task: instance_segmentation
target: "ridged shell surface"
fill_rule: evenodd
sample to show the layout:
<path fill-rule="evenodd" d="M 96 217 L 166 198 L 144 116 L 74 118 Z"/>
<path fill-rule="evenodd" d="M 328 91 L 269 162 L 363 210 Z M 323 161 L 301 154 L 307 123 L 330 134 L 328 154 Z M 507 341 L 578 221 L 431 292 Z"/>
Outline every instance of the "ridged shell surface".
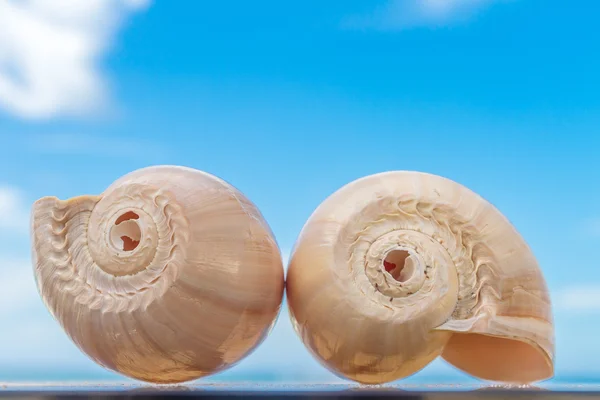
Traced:
<path fill-rule="evenodd" d="M 443 177 L 419 172 L 395 171 L 368 176 L 348 184 L 326 199 L 315 211 L 305 225 L 292 251 L 286 283 L 288 302 L 294 328 L 310 352 L 325 366 L 339 376 L 364 383 L 383 383 L 406 377 L 419 371 L 439 356 L 461 370 L 478 378 L 495 381 L 525 383 L 547 379 L 553 375 L 554 337 L 550 298 L 542 273 L 528 245 L 506 218 L 491 204 L 464 186 Z"/>
<path fill-rule="evenodd" d="M 162 383 L 183 382 L 219 372 L 237 363 L 259 345 L 270 332 L 280 309 L 284 287 L 283 266 L 278 246 L 268 225 L 257 208 L 239 191 L 220 179 L 198 170 L 174 166 L 157 166 L 137 170 L 117 180 L 100 196 L 79 196 L 64 202 L 52 196 L 40 199 L 33 205 L 31 225 L 33 262 L 37 286 L 47 307 L 76 345 L 92 359 L 104 367 L 143 381 Z"/>

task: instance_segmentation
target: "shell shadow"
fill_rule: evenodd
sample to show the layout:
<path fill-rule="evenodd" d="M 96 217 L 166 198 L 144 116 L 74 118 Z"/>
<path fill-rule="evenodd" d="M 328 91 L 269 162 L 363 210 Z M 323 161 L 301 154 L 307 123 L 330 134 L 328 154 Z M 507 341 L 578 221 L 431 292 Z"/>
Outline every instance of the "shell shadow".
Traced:
<path fill-rule="evenodd" d="M 192 387 L 185 385 L 146 385 L 148 386 L 136 387 L 138 388 L 128 390 L 127 393 L 134 394 L 159 394 L 161 395 L 178 394 L 193 392 L 201 392 L 206 391 L 200 387 Z"/>
<path fill-rule="evenodd" d="M 545 391 L 550 391 L 548 389 L 533 385 L 519 385 L 497 384 L 493 384 L 473 390 L 475 392 L 485 391 L 490 392 L 510 392 L 510 391 L 514 392 Z"/>
<path fill-rule="evenodd" d="M 390 397 L 394 398 L 411 399 L 421 399 L 422 397 L 417 391 L 413 392 L 409 390 L 402 389 L 396 386 L 361 385 L 341 390 L 337 392 L 341 397 L 350 396 L 354 398 L 386 398 Z"/>
<path fill-rule="evenodd" d="M 352 387 L 342 391 L 343 392 L 361 392 L 382 393 L 395 392 L 402 393 L 411 392 L 400 388 L 396 386 L 383 386 L 371 385 L 373 386 L 367 385 L 361 385 L 359 386 Z"/>

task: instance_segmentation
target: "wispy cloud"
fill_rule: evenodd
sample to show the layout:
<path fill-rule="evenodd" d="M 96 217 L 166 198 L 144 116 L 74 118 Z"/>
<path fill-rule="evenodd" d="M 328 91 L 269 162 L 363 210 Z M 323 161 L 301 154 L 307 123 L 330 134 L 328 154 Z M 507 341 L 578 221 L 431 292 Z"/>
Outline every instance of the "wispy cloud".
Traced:
<path fill-rule="evenodd" d="M 164 156 L 169 153 L 169 149 L 163 144 L 157 144 L 147 141 L 118 136 L 77 134 L 32 134 L 22 136 L 21 139 L 24 143 L 32 151 L 39 154 L 64 155 L 79 155 L 96 156 L 120 158 L 152 158 Z"/>
<path fill-rule="evenodd" d="M 46 309 L 36 287 L 32 265 L 29 259 L 14 259 L 0 258 L 0 278 L 3 288 L 0 292 L 0 318 L 5 329 L 0 330 L 0 368 L 17 368 L 22 369 L 26 367 L 35 369 L 52 367 L 70 367 L 85 366 L 87 361 L 62 331 L 58 323 L 54 320 Z"/>
<path fill-rule="evenodd" d="M 146 7 L 150 1 L 146 0 L 0 0 L 0 107 L 11 113 L 24 118 L 47 118 L 56 116 L 81 114 L 103 106 L 106 100 L 105 84 L 99 65 L 100 59 L 109 46 L 116 31 L 123 21 L 131 12 Z"/>
<path fill-rule="evenodd" d="M 12 259 L 0 258 L 0 279 L 4 288 L 0 292 L 0 304 L 7 305 L 11 307 L 0 307 L 0 317 L 3 321 L 36 304 L 39 299 L 35 286 L 32 266 L 30 260 L 26 259 Z"/>
<path fill-rule="evenodd" d="M 591 218 L 585 222 L 585 228 L 586 233 L 595 237 L 600 237 L 600 217 L 596 217 L 598 218 Z"/>
<path fill-rule="evenodd" d="M 288 249 L 281 249 L 281 253 L 284 270 L 288 271 L 287 270 L 288 265 L 290 256 L 290 250 Z"/>
<path fill-rule="evenodd" d="M 553 296 L 553 302 L 558 310 L 562 310 L 571 312 L 600 313 L 600 284 L 584 284 L 580 285 L 572 285 L 564 288 Z"/>
<path fill-rule="evenodd" d="M 349 28 L 389 30 L 400 30 L 423 26 L 437 26 L 446 24 L 469 17 L 493 3 L 508 0 L 388 0 L 385 4 L 375 9 L 372 13 L 365 15 L 354 15 L 344 19 L 343 26 Z"/>
<path fill-rule="evenodd" d="M 12 234 L 17 233 L 22 234 L 28 232 L 29 228 L 29 205 L 25 200 L 24 195 L 20 189 L 10 186 L 0 186 L 0 229 L 8 231 Z"/>

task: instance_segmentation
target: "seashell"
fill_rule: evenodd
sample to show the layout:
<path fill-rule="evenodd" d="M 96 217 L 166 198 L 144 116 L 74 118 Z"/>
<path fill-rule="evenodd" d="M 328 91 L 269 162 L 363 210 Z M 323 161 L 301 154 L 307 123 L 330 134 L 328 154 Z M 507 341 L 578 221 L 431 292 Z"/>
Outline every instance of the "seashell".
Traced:
<path fill-rule="evenodd" d="M 269 226 L 255 205 L 236 189 L 223 180 L 198 170 L 174 166 L 157 166 L 140 169 L 118 179 L 101 196 L 82 196 L 63 201 L 53 197 L 44 197 L 33 204 L 31 229 L 34 270 L 38 289 L 46 306 L 75 344 L 94 361 L 106 368 L 139 380 L 156 383 L 179 383 L 216 373 L 232 366 L 249 354 L 265 339 L 275 322 L 281 306 L 284 287 L 284 275 L 280 251 Z"/>
<path fill-rule="evenodd" d="M 303 228 L 291 254 L 286 283 L 288 305 L 294 329 L 310 352 L 326 367 L 341 377 L 368 384 L 385 383 L 414 374 L 440 356 L 455 367 L 477 378 L 503 382 L 528 383 L 549 378 L 553 375 L 554 333 L 549 294 L 543 276 L 529 247 L 509 221 L 491 204 L 460 184 L 439 176 L 419 172 L 395 171 L 368 176 L 348 184 L 327 198 L 313 213 Z"/>

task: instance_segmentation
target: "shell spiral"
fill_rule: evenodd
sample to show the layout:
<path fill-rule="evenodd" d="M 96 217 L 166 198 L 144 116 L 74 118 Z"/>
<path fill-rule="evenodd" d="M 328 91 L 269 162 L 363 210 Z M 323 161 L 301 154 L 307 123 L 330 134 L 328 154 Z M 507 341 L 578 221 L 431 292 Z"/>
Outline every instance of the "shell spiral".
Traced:
<path fill-rule="evenodd" d="M 237 189 L 212 175 L 185 167 L 158 166 L 137 170 L 118 179 L 101 196 L 82 196 L 63 201 L 51 196 L 40 199 L 33 206 L 31 223 L 32 249 L 36 282 L 45 305 L 75 344 L 92 359 L 104 367 L 143 381 L 162 383 L 182 382 L 219 372 L 235 364 L 251 352 L 266 338 L 279 313 L 284 289 L 283 267 L 278 246 L 268 225 L 257 208 Z"/>
<path fill-rule="evenodd" d="M 395 171 L 368 176 L 350 183 L 326 199 L 313 213 L 302 230 L 291 254 L 286 283 L 289 310 L 294 329 L 312 354 L 326 367 L 340 376 L 364 383 L 383 383 L 406 377 L 419 371 L 439 356 L 466 373 L 487 380 L 524 383 L 546 379 L 553 375 L 554 335 L 550 299 L 542 273 L 529 247 L 508 220 L 491 204 L 464 186 L 439 176 L 417 172 Z"/>

